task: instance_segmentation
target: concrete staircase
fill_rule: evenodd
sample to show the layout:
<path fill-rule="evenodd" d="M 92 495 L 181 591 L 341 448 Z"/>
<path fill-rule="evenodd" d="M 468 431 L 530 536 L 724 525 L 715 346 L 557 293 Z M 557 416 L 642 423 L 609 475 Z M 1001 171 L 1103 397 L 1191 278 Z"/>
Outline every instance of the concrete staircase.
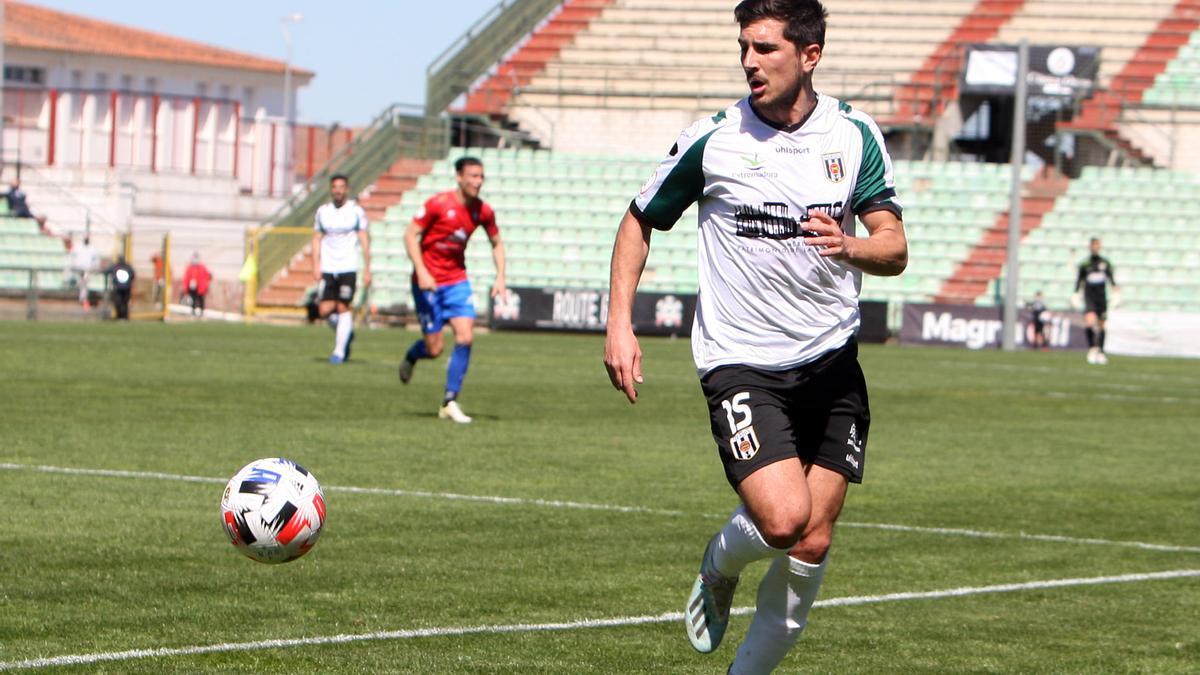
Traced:
<path fill-rule="evenodd" d="M 996 36 L 1002 26 L 1010 20 L 1024 5 L 1024 0 L 980 0 L 975 8 L 964 16 L 960 24 L 926 60 L 912 78 L 911 83 L 897 88 L 895 114 L 892 119 L 884 120 L 885 124 L 903 126 L 931 124 L 950 102 L 957 100 L 957 89 L 962 63 L 964 45 L 971 43 L 986 43 Z"/>
<path fill-rule="evenodd" d="M 1003 213 L 998 215 L 993 226 L 987 230 L 968 255 L 965 261 L 959 264 L 950 278 L 945 281 L 935 298 L 936 302 L 954 304 L 973 304 L 987 292 L 992 283 L 999 279 L 1007 257 L 1009 214 Z M 1023 186 L 1022 199 L 1021 239 L 1040 226 L 1045 214 L 1053 210 L 1057 198 L 1066 193 L 1070 182 L 1066 177 L 1042 172 Z"/>
<path fill-rule="evenodd" d="M 1124 105 L 1140 103 L 1146 90 L 1153 86 L 1156 76 L 1165 71 L 1168 63 L 1176 57 L 1181 47 L 1187 43 L 1191 33 L 1200 28 L 1200 0 L 1179 0 L 1169 15 L 1160 21 L 1156 28 L 1112 81 L 1108 90 L 1100 92 L 1084 103 L 1079 115 L 1075 119 L 1062 124 L 1063 128 L 1079 131 L 1089 131 L 1099 134 L 1137 163 L 1153 166 L 1152 158 L 1122 134 L 1118 126 Z"/>
<path fill-rule="evenodd" d="M 576 35 L 586 29 L 590 22 L 613 0 L 566 0 L 561 10 L 544 25 L 531 34 L 528 40 L 497 68 L 495 72 L 469 94 L 461 112 L 474 114 L 501 115 L 514 94 L 514 90 L 529 84 L 533 77 L 542 71 L 548 62 L 557 57 L 562 48 L 573 41 Z"/>
<path fill-rule="evenodd" d="M 363 208 L 370 223 L 376 223 L 382 220 L 388 208 L 400 202 L 404 193 L 415 186 L 420 177 L 429 173 L 433 167 L 433 161 L 402 158 L 395 162 L 369 186 L 360 193 L 359 203 Z M 307 289 L 314 284 L 311 245 L 306 245 L 272 281 L 258 293 L 257 303 L 262 307 L 295 307 L 299 306 Z"/>

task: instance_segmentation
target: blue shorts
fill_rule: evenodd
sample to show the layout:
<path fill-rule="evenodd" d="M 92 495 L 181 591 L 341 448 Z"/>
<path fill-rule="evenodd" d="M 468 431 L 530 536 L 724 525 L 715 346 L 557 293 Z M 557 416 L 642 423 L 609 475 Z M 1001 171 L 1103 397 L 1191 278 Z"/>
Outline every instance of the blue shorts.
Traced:
<path fill-rule="evenodd" d="M 470 282 L 465 280 L 459 283 L 438 287 L 436 291 L 426 291 L 418 288 L 414 282 L 412 289 L 417 313 L 422 332 L 427 334 L 440 332 L 451 318 L 465 317 L 475 320 L 476 314 Z"/>

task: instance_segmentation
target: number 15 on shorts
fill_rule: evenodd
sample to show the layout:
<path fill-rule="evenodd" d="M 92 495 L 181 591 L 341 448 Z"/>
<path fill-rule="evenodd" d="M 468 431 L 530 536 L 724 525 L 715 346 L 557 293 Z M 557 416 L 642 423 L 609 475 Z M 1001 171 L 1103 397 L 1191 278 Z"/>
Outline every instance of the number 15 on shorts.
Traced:
<path fill-rule="evenodd" d="M 749 392 L 739 392 L 729 399 L 723 400 L 721 404 L 725 411 L 730 430 L 730 438 L 729 442 L 732 455 L 735 459 L 745 461 L 753 458 L 758 452 L 760 445 L 753 426 L 752 410 L 747 403 L 750 397 Z"/>

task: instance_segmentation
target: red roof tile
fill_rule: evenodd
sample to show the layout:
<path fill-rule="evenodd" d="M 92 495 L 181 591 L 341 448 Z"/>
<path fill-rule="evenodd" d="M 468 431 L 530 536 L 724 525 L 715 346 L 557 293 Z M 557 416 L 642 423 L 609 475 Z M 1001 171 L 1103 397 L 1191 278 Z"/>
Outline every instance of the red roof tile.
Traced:
<path fill-rule="evenodd" d="M 283 61 L 264 58 L 150 31 L 12 1 L 5 0 L 4 41 L 5 46 L 55 51 L 74 52 L 165 62 L 195 64 L 243 70 L 283 73 L 285 66 Z M 313 72 L 293 66 L 293 74 L 312 77 Z"/>

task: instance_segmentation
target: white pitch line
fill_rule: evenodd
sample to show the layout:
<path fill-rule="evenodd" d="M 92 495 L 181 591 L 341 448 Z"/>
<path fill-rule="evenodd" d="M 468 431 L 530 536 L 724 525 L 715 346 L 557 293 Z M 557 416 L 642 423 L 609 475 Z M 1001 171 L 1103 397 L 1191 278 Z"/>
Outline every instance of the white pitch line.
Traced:
<path fill-rule="evenodd" d="M 23 669 L 90 664 L 146 658 L 176 657 L 241 651 L 344 644 L 358 642 L 475 635 L 547 632 L 619 627 L 675 622 L 684 619 L 681 611 L 661 614 L 534 624 L 509 624 L 431 628 L 286 639 L 279 639 L 173 648 L 143 649 L 50 657 L 18 661 L 0 662 L 0 670 Z M 814 607 L 844 607 L 891 602 L 947 598 L 1020 591 L 1200 577 L 1200 569 L 1187 569 L 1160 572 L 1081 578 L 1073 578 L 947 589 L 943 590 L 834 598 L 815 602 Z M 734 615 L 749 615 L 755 611 L 751 606 L 732 609 Z"/>
<path fill-rule="evenodd" d="M 939 364 L 946 367 L 972 369 L 995 370 L 1017 372 L 1037 372 L 1051 374 L 1058 374 L 1081 375 L 1085 377 L 1098 378 L 1102 377 L 1109 383 L 1118 378 L 1128 378 L 1140 380 L 1152 381 L 1158 384 L 1169 381 L 1187 385 L 1195 385 L 1200 384 L 1200 378 L 1181 375 L 1140 372 L 1124 372 L 1114 373 L 1105 369 L 1087 369 L 1075 367 L 1034 366 L 1019 364 L 984 363 L 980 362 L 954 361 Z M 1099 386 L 1113 386 L 1102 384 Z"/>
<path fill-rule="evenodd" d="M 1077 544 L 1119 546 L 1154 551 L 1200 553 L 1200 546 L 1181 546 L 1132 541 L 1109 540 L 1094 538 L 1082 538 L 1058 535 L 1037 534 L 1024 532 L 1010 533 L 977 530 L 962 528 L 946 528 L 911 526 L 894 524 L 874 523 L 838 522 L 840 527 L 947 535 L 981 538 L 1008 539 L 1017 539 Z"/>
<path fill-rule="evenodd" d="M 1061 400 L 1103 401 L 1153 403 L 1180 404 L 1200 405 L 1200 398 L 1171 396 L 1144 396 L 1121 394 L 1071 392 L 1051 390 L 1007 388 L 989 388 L 987 392 L 994 394 L 1027 397 L 1037 397 Z M 878 389 L 899 391 L 909 389 L 903 386 L 877 386 Z"/>
<path fill-rule="evenodd" d="M 646 507 L 565 501 L 396 489 L 343 486 L 326 486 L 325 491 L 420 498 L 495 504 L 630 513 L 671 517 L 693 516 L 708 519 L 723 519 L 727 516 L 717 514 L 690 514 L 677 510 L 654 509 Z M 1169 552 L 1200 553 L 1200 546 L 1184 546 L 1091 538 L 1080 538 L 1058 535 L 985 531 L 957 528 L 944 528 L 842 521 L 839 526 L 851 528 L 872 529 L 981 538 L 1031 540 L 1064 543 L 1115 546 Z M 0 470 L 23 470 L 56 474 L 162 480 L 216 484 L 226 483 L 226 479 L 155 472 L 78 468 L 8 463 L 0 463 Z"/>

